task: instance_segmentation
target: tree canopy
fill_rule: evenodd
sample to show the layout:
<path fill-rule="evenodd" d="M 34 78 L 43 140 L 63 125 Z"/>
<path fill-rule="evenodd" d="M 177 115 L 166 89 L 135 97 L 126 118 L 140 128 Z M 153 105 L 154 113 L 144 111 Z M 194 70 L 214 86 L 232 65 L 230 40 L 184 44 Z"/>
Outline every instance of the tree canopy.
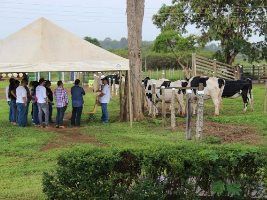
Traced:
<path fill-rule="evenodd" d="M 170 29 L 175 30 L 183 34 L 187 32 L 188 25 L 192 24 L 202 32 L 198 40 L 203 46 L 209 42 L 214 41 L 219 41 L 222 49 L 216 53 L 224 62 L 232 64 L 238 53 L 241 53 L 249 58 L 249 61 L 253 61 L 261 59 L 266 59 L 266 41 L 267 39 L 266 34 L 267 30 L 266 9 L 266 1 L 262 0 L 204 0 L 206 1 L 198 0 L 173 0 L 171 6 L 164 5 L 161 7 L 157 14 L 153 16 L 153 21 L 155 25 L 163 30 Z M 264 39 L 258 42 L 251 42 L 251 38 L 254 34 L 260 36 Z"/>
<path fill-rule="evenodd" d="M 176 31 L 172 30 L 163 30 L 159 36 L 158 36 L 154 42 L 153 48 L 153 52 L 154 51 L 158 53 L 173 53 L 176 58 L 177 61 L 182 68 L 188 68 L 188 64 L 192 51 L 195 50 L 196 38 L 193 34 L 187 37 L 184 37 Z"/>
<path fill-rule="evenodd" d="M 85 40 L 97 46 L 101 47 L 101 45 L 99 41 L 98 40 L 98 39 L 86 36 L 85 38 L 84 36 L 84 40 Z"/>

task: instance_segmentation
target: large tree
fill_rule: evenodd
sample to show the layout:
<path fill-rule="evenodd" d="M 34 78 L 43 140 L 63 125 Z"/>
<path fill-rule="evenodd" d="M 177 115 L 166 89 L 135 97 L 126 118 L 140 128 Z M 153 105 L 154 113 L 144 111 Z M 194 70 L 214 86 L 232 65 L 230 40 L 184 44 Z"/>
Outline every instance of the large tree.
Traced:
<path fill-rule="evenodd" d="M 261 0 L 184 0 L 173 0 L 171 6 L 163 5 L 160 9 L 157 14 L 153 16 L 153 23 L 163 30 L 168 29 L 176 30 L 182 33 L 187 33 L 188 25 L 193 24 L 201 33 L 200 41 L 203 45 L 211 41 L 219 41 L 222 48 L 221 52 L 217 52 L 223 59 L 226 63 L 231 64 L 233 63 L 238 53 L 241 53 L 247 56 L 251 61 L 259 59 L 266 59 L 266 37 L 262 39 L 262 41 L 253 43 L 250 39 L 253 35 L 257 35 L 261 36 L 265 35 L 267 31 L 266 8 L 267 1 Z"/>
<path fill-rule="evenodd" d="M 159 35 L 154 42 L 153 48 L 153 52 L 154 51 L 158 53 L 171 53 L 175 56 L 178 63 L 184 70 L 188 70 L 188 64 L 190 57 L 191 53 L 195 50 L 196 38 L 194 35 L 186 36 L 188 37 L 183 37 L 181 34 L 176 31 L 172 30 L 163 30 Z"/>
<path fill-rule="evenodd" d="M 141 75 L 142 65 L 141 55 L 142 37 L 142 28 L 144 13 L 145 0 L 127 0 L 127 15 L 128 37 L 128 49 L 130 69 L 130 73 L 127 73 L 126 81 L 125 94 L 124 113 L 123 111 L 121 116 L 123 120 L 129 120 L 129 103 L 131 103 L 132 112 L 134 121 L 138 121 L 143 119 L 142 102 L 142 89 L 141 85 L 142 79 Z M 128 84 L 130 84 L 130 89 L 131 95 L 129 95 Z M 133 98 L 129 101 L 130 96 Z"/>

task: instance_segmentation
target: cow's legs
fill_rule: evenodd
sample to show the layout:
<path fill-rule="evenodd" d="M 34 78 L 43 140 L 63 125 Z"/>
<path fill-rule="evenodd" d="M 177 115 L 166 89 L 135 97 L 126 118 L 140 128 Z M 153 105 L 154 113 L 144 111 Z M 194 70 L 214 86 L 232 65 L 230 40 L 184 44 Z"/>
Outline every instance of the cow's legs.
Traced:
<path fill-rule="evenodd" d="M 254 111 L 254 101 L 252 93 L 252 91 L 249 91 L 248 98 L 250 106 L 252 111 Z"/>
<path fill-rule="evenodd" d="M 250 101 L 249 98 L 250 98 L 249 95 L 248 90 L 242 90 L 241 94 L 242 96 L 244 107 L 243 108 L 243 112 L 246 112 L 247 111 L 248 101 Z"/>

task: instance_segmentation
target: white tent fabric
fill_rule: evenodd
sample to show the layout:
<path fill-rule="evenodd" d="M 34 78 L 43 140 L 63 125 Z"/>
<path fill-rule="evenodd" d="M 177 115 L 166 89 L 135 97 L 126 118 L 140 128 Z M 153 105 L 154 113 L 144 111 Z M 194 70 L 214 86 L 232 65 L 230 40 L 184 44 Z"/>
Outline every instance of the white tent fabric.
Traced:
<path fill-rule="evenodd" d="M 44 18 L 40 18 L 34 22 L 19 31 L 0 41 L 0 72 L 37 72 L 60 71 L 64 72 L 73 71 L 81 72 L 90 71 L 112 71 L 129 70 L 129 62 L 128 60 L 103 49 L 84 40 L 65 30 Z"/>

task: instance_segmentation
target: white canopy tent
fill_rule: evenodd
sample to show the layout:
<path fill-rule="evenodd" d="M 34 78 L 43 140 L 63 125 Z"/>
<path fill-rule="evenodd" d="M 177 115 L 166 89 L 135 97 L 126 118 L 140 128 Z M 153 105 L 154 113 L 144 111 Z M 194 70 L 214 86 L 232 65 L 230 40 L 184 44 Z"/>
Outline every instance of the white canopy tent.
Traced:
<path fill-rule="evenodd" d="M 120 71 L 129 70 L 129 61 L 126 59 L 116 55 L 97 46 L 90 43 L 58 26 L 44 18 L 40 18 L 19 31 L 0 41 L 0 72 L 54 72 L 52 71 L 63 72 L 74 71 L 78 72 L 101 71 Z"/>

